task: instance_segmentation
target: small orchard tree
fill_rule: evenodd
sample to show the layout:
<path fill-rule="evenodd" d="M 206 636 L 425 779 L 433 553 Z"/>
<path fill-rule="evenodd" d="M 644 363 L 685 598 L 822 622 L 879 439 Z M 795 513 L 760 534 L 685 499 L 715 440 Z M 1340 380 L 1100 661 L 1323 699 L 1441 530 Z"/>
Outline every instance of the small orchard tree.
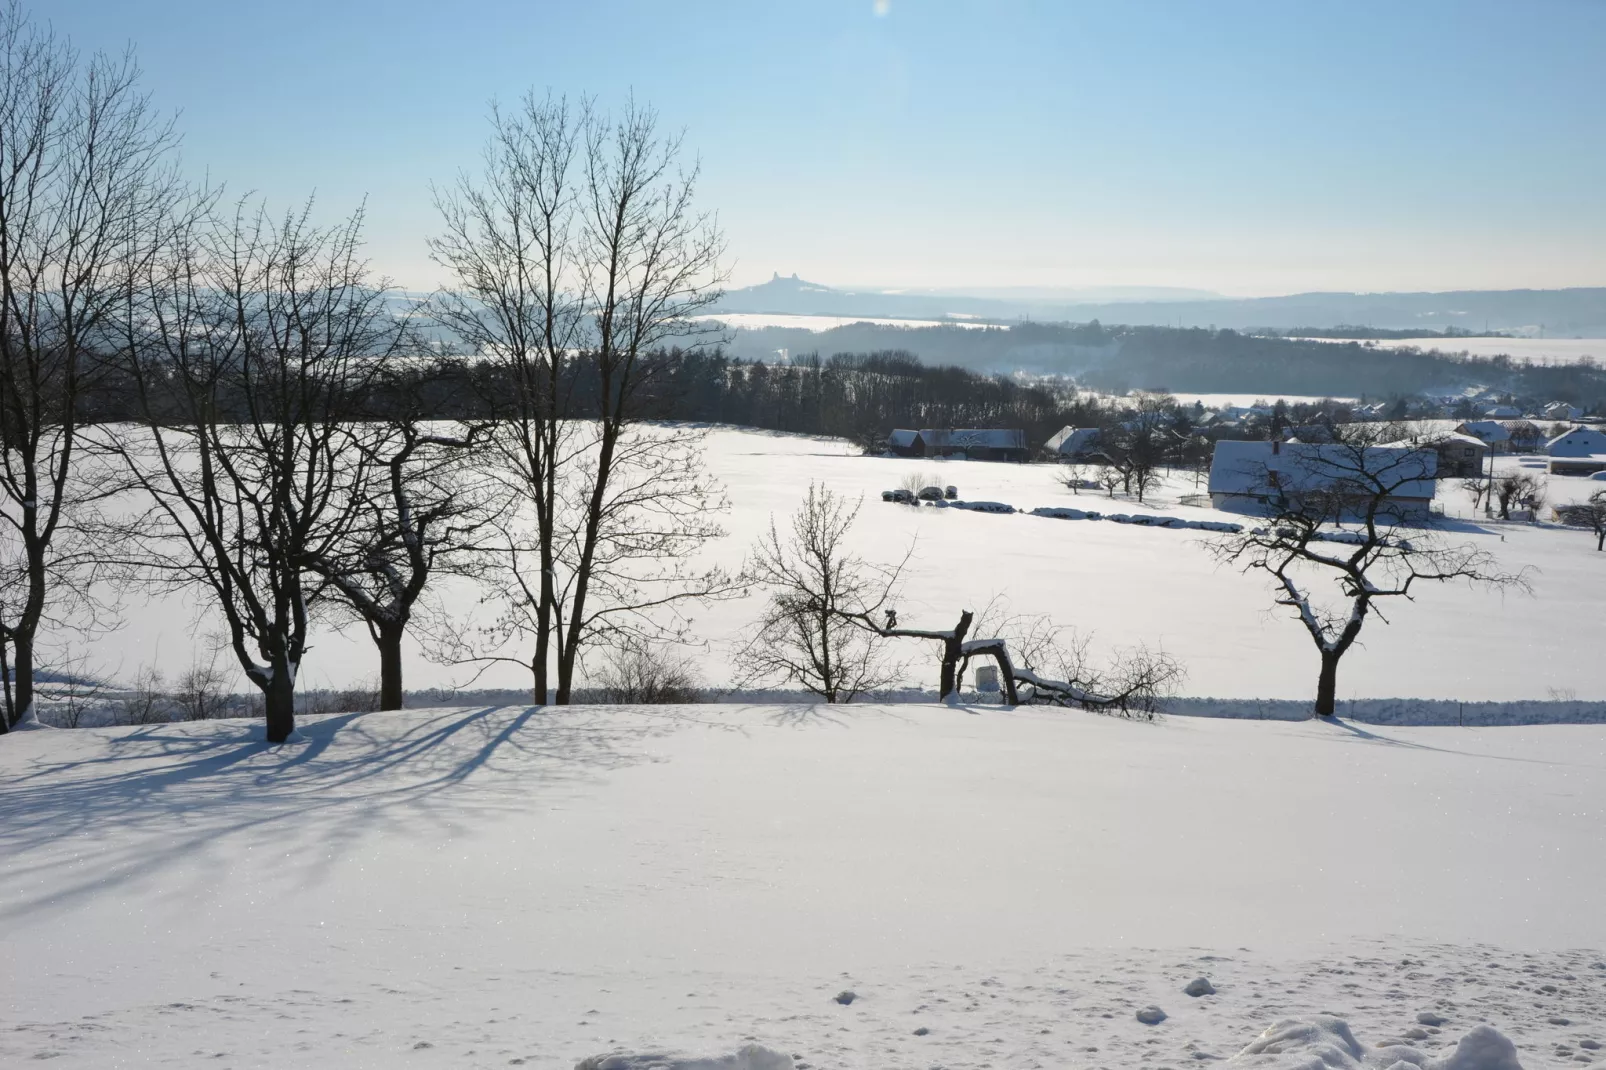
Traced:
<path fill-rule="evenodd" d="M 430 419 L 417 382 L 385 384 L 370 396 L 368 434 L 353 436 L 349 445 L 369 478 L 349 488 L 349 522 L 311 558 L 309 567 L 323 582 L 317 599 L 338 606 L 343 613 L 364 623 L 380 655 L 379 710 L 403 708 L 403 638 L 427 602 L 430 581 L 443 576 L 474 576 L 483 572 L 481 541 L 499 504 L 487 478 L 476 472 L 475 453 L 489 431 L 488 424 L 458 424 Z"/>
<path fill-rule="evenodd" d="M 1588 529 L 1595 535 L 1597 542 L 1597 552 L 1606 549 L 1606 488 L 1594 492 L 1586 502 L 1561 506 L 1556 509 L 1559 519 L 1566 525 Z"/>
<path fill-rule="evenodd" d="M 1413 518 L 1401 498 L 1410 496 L 1433 478 L 1434 458 L 1429 450 L 1374 445 L 1369 437 L 1357 435 L 1353 440 L 1281 451 L 1275 464 L 1262 465 L 1257 479 L 1273 491 L 1273 514 L 1269 522 L 1223 538 L 1213 546 L 1218 560 L 1273 579 L 1276 604 L 1290 608 L 1318 648 L 1320 661 L 1315 710 L 1321 717 L 1335 714 L 1337 665 L 1357 640 L 1367 619 L 1390 599 L 1413 599 L 1425 584 L 1459 581 L 1491 589 L 1528 588 L 1524 574 L 1503 573 L 1491 553 L 1469 544 L 1451 545 L 1431 527 Z M 1322 599 L 1311 585 L 1325 578 L 1337 587 L 1337 597 Z M 1338 531 L 1334 526 L 1347 522 L 1353 526 Z"/>
<path fill-rule="evenodd" d="M 860 621 L 882 613 L 896 589 L 903 562 L 890 568 L 872 565 L 849 550 L 846 542 L 863 502 L 850 502 L 824 485 L 812 483 L 785 536 L 774 522 L 754 550 L 749 572 L 755 583 L 770 590 L 770 600 L 750 640 L 737 652 L 736 663 L 746 681 L 777 680 L 795 683 L 829 702 L 849 702 L 864 692 L 889 685 L 901 675 L 903 666 L 889 662 L 874 630 L 863 627 Z"/>
<path fill-rule="evenodd" d="M 1512 506 L 1526 504 L 1533 508 L 1542 498 L 1545 490 L 1544 482 L 1533 473 L 1515 470 L 1493 481 L 1492 494 L 1501 519 L 1509 519 Z"/>
<path fill-rule="evenodd" d="M 1089 641 L 1043 618 L 1016 618 L 988 627 L 991 637 L 970 639 L 977 615 L 966 609 L 952 628 L 933 630 L 900 627 L 895 612 L 888 610 L 883 624 L 867 613 L 853 618 L 863 627 L 879 636 L 934 640 L 941 643 L 939 693 L 945 702 L 957 701 L 964 673 L 972 658 L 991 658 L 997 664 L 1006 704 L 1025 702 L 1152 716 L 1159 699 L 1170 692 L 1185 674 L 1181 665 L 1168 655 L 1143 648 L 1118 654 L 1111 666 L 1098 669 L 1088 657 Z M 1018 664 L 1006 631 L 1014 631 L 1021 660 Z M 1033 666 L 1053 665 L 1041 673 Z M 1048 674 L 1056 670 L 1063 679 Z"/>

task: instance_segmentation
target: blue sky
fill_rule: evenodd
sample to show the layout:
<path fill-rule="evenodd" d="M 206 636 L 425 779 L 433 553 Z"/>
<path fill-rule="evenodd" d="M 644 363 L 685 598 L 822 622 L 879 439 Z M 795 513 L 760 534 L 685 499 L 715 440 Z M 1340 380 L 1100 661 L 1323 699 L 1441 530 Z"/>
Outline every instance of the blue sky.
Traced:
<path fill-rule="evenodd" d="M 422 244 L 435 225 L 428 186 L 475 164 L 491 98 L 513 99 L 531 87 L 620 101 L 630 92 L 656 106 L 703 163 L 702 204 L 720 213 L 738 286 L 787 272 L 834 285 L 936 287 L 1153 285 L 1198 287 L 1226 292 L 1606 286 L 1606 2 L 1210 3 L 943 2 L 918 0 L 714 3 L 438 2 L 56 0 L 31 8 L 86 49 L 136 47 L 156 102 L 179 112 L 188 166 L 279 203 L 315 193 L 331 215 L 368 198 L 374 264 L 412 288 L 439 281 Z"/>

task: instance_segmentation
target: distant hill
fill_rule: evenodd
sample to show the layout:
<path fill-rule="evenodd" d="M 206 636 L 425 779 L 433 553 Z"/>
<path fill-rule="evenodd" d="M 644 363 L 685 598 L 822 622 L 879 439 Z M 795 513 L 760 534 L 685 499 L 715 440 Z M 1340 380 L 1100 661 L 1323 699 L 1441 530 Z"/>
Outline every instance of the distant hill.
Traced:
<path fill-rule="evenodd" d="M 1393 330 L 1419 329 L 1437 334 L 1448 327 L 1476 331 L 1544 332 L 1548 336 L 1606 337 L 1606 288 L 1358 294 L 1352 293 L 1308 293 L 1263 298 L 1181 297 L 1175 299 L 1071 300 L 1034 290 L 993 291 L 987 295 L 921 291 L 846 291 L 792 277 L 775 276 L 769 282 L 728 292 L 714 311 L 921 319 L 964 318 L 1010 323 L 1028 319 L 1044 322 L 1101 322 L 1134 325 L 1286 330 L 1297 327 L 1331 328 L 1346 324 Z"/>

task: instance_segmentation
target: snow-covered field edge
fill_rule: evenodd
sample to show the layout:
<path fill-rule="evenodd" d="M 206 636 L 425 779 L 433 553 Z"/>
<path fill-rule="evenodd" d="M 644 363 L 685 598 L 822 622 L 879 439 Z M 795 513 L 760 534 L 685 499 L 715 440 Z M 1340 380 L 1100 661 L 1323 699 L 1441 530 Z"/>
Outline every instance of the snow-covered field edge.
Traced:
<path fill-rule="evenodd" d="M 1469 701 L 1411 698 L 1354 698 L 1337 702 L 1338 719 L 1364 724 L 1425 727 L 1578 724 L 1606 724 L 1606 702 L 1558 698 L 1497 701 Z M 1156 713 L 1163 715 L 1243 720 L 1302 721 L 1315 717 L 1311 701 L 1303 699 L 1240 698 L 1190 696 L 1161 699 Z M 436 690 L 406 693 L 407 709 L 524 707 L 531 705 L 528 691 L 508 689 L 479 689 L 455 692 Z M 29 727 L 66 728 L 103 728 L 127 725 L 118 701 L 99 701 L 68 716 L 65 704 L 47 699 L 39 704 L 39 721 Z M 702 692 L 699 705 L 821 705 L 820 697 L 799 689 L 709 690 Z M 936 689 L 903 688 L 872 692 L 855 699 L 858 705 L 911 705 L 939 703 Z M 378 711 L 346 709 L 328 701 L 334 693 L 316 692 L 298 702 L 298 715 Z M 997 693 L 965 693 L 957 706 L 980 714 L 1002 703 Z M 231 696 L 227 719 L 241 719 L 250 696 Z M 586 706 L 615 705 L 583 691 L 576 693 L 575 704 Z"/>

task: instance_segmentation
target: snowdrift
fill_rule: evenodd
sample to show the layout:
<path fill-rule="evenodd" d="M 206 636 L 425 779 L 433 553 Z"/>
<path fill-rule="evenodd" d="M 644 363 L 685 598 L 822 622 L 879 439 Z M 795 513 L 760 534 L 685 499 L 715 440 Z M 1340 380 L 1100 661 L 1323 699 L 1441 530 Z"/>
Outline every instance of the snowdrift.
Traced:
<path fill-rule="evenodd" d="M 1479 1025 L 1463 1036 L 1453 1051 L 1443 1058 L 1434 1058 L 1404 1043 L 1389 1043 L 1368 1051 L 1357 1041 L 1345 1020 L 1325 1014 L 1306 1018 L 1288 1018 L 1275 1023 L 1237 1055 L 1227 1061 L 1227 1065 L 1273 1070 L 1476 1070 L 1522 1070 L 1514 1045 L 1498 1031 L 1488 1025 Z"/>
<path fill-rule="evenodd" d="M 758 1045 L 747 1045 L 734 1054 L 715 1058 L 683 1058 L 659 1054 L 611 1054 L 583 1059 L 576 1066 L 576 1070 L 793 1070 L 794 1060 L 788 1055 L 778 1053 Z"/>
<path fill-rule="evenodd" d="M 1448 1055 L 1436 1058 L 1402 1042 L 1388 1042 L 1369 1050 L 1356 1039 L 1346 1020 L 1326 1014 L 1305 1018 L 1285 1018 L 1275 1023 L 1225 1064 L 1265 1070 L 1523 1070 L 1511 1041 L 1489 1025 L 1478 1025 L 1460 1039 Z M 609 1054 L 580 1060 L 575 1070 L 794 1070 L 794 1058 L 752 1043 L 733 1054 L 715 1058 L 684 1058 L 661 1054 Z"/>

